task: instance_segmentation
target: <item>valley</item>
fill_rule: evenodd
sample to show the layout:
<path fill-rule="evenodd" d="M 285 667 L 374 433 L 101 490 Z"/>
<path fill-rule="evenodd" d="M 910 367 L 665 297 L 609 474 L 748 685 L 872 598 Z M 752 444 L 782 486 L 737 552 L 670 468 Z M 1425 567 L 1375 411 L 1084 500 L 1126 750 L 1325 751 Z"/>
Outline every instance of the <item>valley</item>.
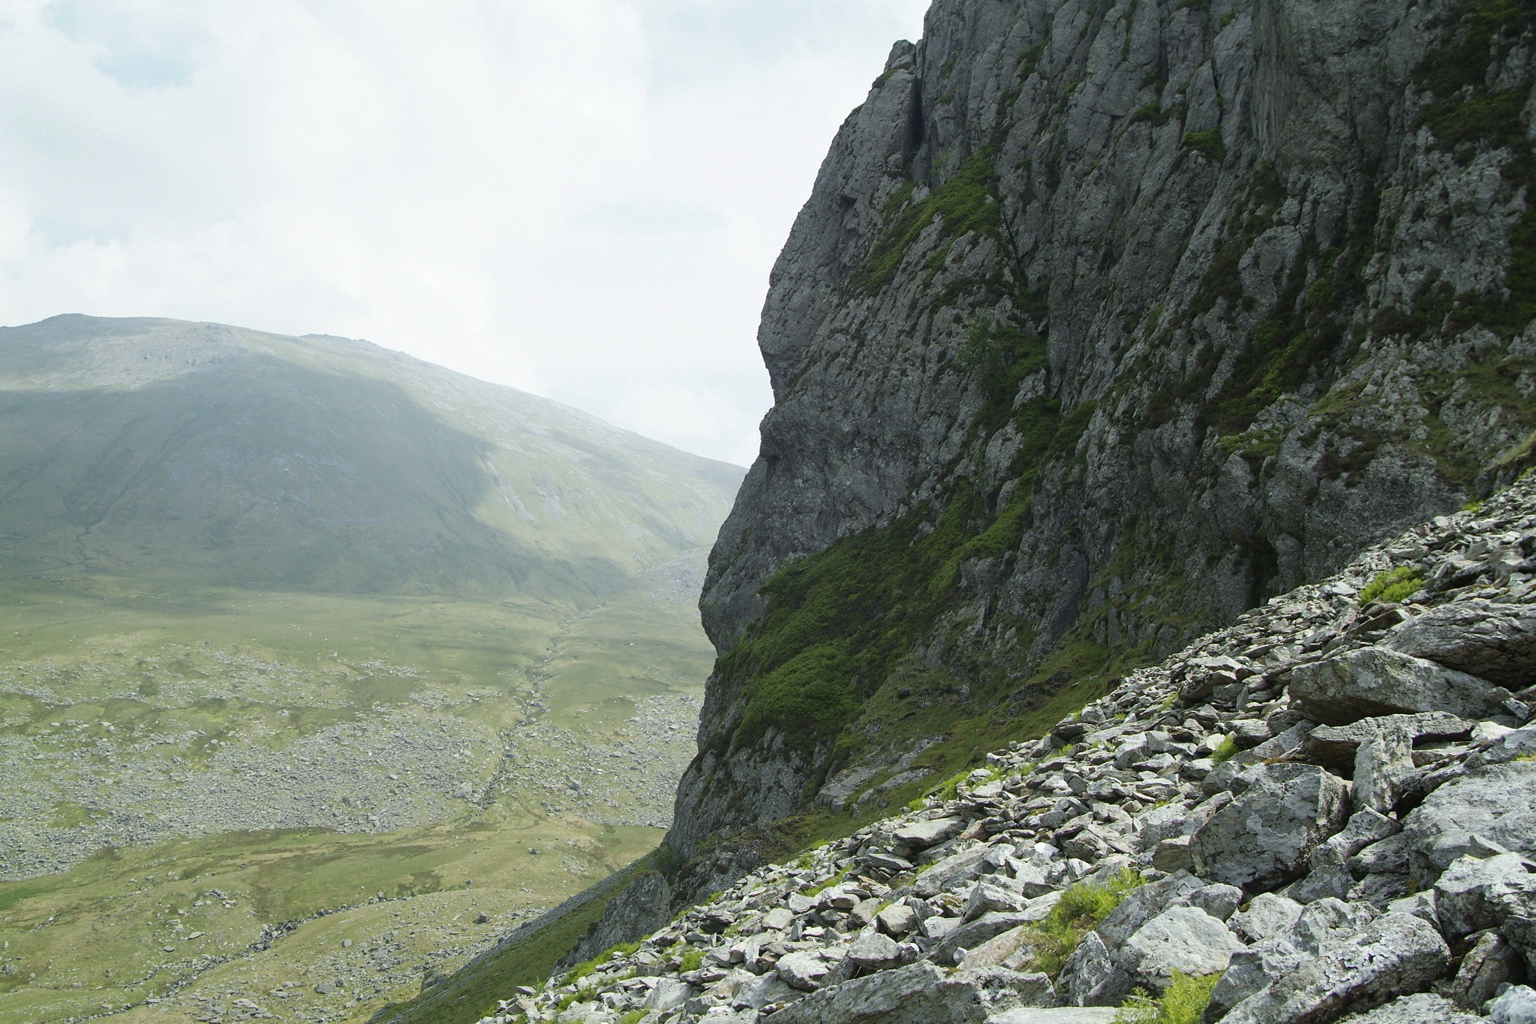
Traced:
<path fill-rule="evenodd" d="M 0 811 L 0 1021 L 365 1020 L 385 1004 L 408 999 L 528 920 L 649 852 L 670 822 L 674 785 L 694 750 L 693 728 L 713 654 L 695 608 L 708 546 L 738 472 L 628 435 L 563 408 L 352 342 L 284 338 L 203 325 L 65 317 L 0 334 L 0 418 L 25 439 L 0 455 Z"/>

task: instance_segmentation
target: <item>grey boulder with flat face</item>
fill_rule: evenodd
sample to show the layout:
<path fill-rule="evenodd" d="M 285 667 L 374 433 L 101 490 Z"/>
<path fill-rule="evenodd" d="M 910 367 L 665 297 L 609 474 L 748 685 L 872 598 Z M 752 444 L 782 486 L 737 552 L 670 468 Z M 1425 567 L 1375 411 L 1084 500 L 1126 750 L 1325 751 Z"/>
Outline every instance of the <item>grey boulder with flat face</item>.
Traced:
<path fill-rule="evenodd" d="M 1288 689 L 1298 709 L 1312 719 L 1327 725 L 1346 725 L 1368 717 L 1440 711 L 1476 720 L 1498 713 L 1502 702 L 1510 697 L 1509 691 L 1482 678 L 1400 652 L 1379 647 L 1367 647 L 1294 669 Z"/>
<path fill-rule="evenodd" d="M 1248 787 L 1195 833 L 1192 844 L 1198 870 L 1206 878 L 1247 889 L 1270 889 L 1290 880 L 1302 872 L 1313 849 L 1344 827 L 1349 811 L 1345 782 L 1316 766 L 1301 764 L 1254 765 L 1237 778 Z"/>
<path fill-rule="evenodd" d="M 1479 600 L 1465 600 L 1435 608 L 1397 627 L 1383 644 L 1396 651 L 1432 661 L 1516 690 L 1536 683 L 1536 607 Z"/>
<path fill-rule="evenodd" d="M 1536 859 L 1536 766 L 1536 762 L 1514 762 L 1482 767 L 1440 786 L 1404 818 L 1403 842 L 1407 848 L 1409 872 L 1420 887 L 1430 886 L 1451 863 L 1468 853 L 1486 855 L 1499 851 L 1489 848 L 1489 843 Z"/>

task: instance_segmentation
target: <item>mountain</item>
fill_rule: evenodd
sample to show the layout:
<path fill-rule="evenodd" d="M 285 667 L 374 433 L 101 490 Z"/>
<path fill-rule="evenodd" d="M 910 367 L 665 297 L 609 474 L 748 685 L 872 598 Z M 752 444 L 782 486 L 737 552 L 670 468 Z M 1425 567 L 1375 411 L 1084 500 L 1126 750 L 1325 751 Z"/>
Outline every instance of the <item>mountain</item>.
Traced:
<path fill-rule="evenodd" d="M 110 1012 L 132 1019 L 183 1020 L 239 1013 L 237 1000 L 283 988 L 289 1011 L 309 1020 L 357 1021 L 484 951 L 498 936 L 648 853 L 663 836 L 712 656 L 696 607 L 707 553 L 742 471 L 677 451 L 546 400 L 472 379 L 359 341 L 281 336 L 211 324 L 63 316 L 0 333 L 0 774 L 0 1021 L 57 1021 Z"/>
<path fill-rule="evenodd" d="M 70 315 L 0 331 L 0 496 L 6 533 L 0 540 L 0 571 L 9 574 L 130 574 L 254 587 L 362 593 L 518 593 L 580 603 L 643 568 L 712 540 L 720 503 L 731 494 L 740 474 L 734 467 L 681 453 L 547 400 L 481 382 L 363 342 L 313 336 L 292 338 L 224 326 L 151 319 L 112 320 Z"/>
<path fill-rule="evenodd" d="M 1037 738 L 1014 741 L 896 814 L 753 872 L 634 941 L 523 990 L 504 981 L 483 999 L 481 1024 L 547 1021 L 775 1024 L 1167 1024 L 1512 1024 L 1536 1010 L 1536 872 L 1536 762 L 1536 558 L 1536 482 L 1525 480 L 1469 511 L 1439 518 L 1365 551 L 1338 575 L 1278 596 L 1155 666 L 1139 670 Z"/>
<path fill-rule="evenodd" d="M 776 399 L 762 426 L 762 447 L 712 553 L 701 609 L 719 656 L 703 708 L 698 755 L 681 782 L 668 847 L 683 860 L 704 855 L 694 895 L 806 833 L 776 823 L 892 806 L 1007 739 L 1036 733 L 1122 676 L 1275 595 L 1336 570 L 1368 543 L 1479 496 L 1531 465 L 1536 425 L 1536 169 L 1531 4 L 1468 0 L 1421 3 L 1199 0 L 935 0 L 920 44 L 898 43 L 864 103 L 843 123 L 771 277 L 759 338 Z"/>

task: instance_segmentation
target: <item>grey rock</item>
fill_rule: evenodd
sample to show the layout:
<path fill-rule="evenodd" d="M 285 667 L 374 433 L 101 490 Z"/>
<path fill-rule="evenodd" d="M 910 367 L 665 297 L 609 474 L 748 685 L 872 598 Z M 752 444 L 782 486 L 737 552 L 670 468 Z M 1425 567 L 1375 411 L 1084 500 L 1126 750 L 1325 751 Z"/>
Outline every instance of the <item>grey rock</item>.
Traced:
<path fill-rule="evenodd" d="M 1344 725 L 1369 717 L 1437 711 L 1445 711 L 1463 718 L 1484 718 L 1496 713 L 1510 692 L 1487 681 L 1419 658 L 1383 648 L 1369 646 L 1330 659 L 1296 667 L 1288 688 L 1297 707 L 1311 719 L 1330 725 Z"/>
<path fill-rule="evenodd" d="M 1178 905 L 1206 885 L 1201 880 L 1187 874 L 1176 874 L 1132 890 L 1100 924 L 1096 931 L 1109 949 L 1114 950 L 1150 920 L 1171 907 Z"/>
<path fill-rule="evenodd" d="M 1300 903 L 1272 893 L 1261 893 L 1250 902 L 1247 908 L 1233 915 L 1229 923 L 1230 928 L 1251 944 L 1275 935 L 1289 932 L 1304 909 Z"/>
<path fill-rule="evenodd" d="M 1391 649 L 1438 663 L 1513 689 L 1528 686 L 1536 673 L 1536 607 L 1477 599 L 1454 602 L 1432 609 L 1393 629 L 1382 644 Z"/>
<path fill-rule="evenodd" d="M 1118 1006 L 1134 986 L 1130 977 L 1115 967 L 1110 952 L 1097 932 L 1089 932 L 1067 958 L 1057 978 L 1058 997 L 1064 1003 L 1075 1006 Z"/>
<path fill-rule="evenodd" d="M 878 927 L 887 934 L 897 937 L 907 935 L 917 927 L 919 922 L 917 913 L 906 903 L 895 903 L 877 913 L 875 920 Z"/>
<path fill-rule="evenodd" d="M 735 995 L 735 1003 L 748 1005 L 754 1009 L 761 1009 L 769 1004 L 789 1002 L 802 997 L 804 992 L 787 984 L 775 972 L 771 971 L 741 985 Z"/>
<path fill-rule="evenodd" d="M 985 1024 L 1113 1024 L 1120 1014 L 1120 1010 L 1086 1007 L 1072 1007 L 1042 1008 L 1026 1007 L 1002 1011 L 986 1017 Z"/>
<path fill-rule="evenodd" d="M 1398 834 L 1403 828 L 1398 821 L 1368 807 L 1352 815 L 1342 830 L 1317 847 L 1310 856 L 1309 863 L 1314 870 L 1325 865 L 1343 865 L 1366 847 Z"/>
<path fill-rule="evenodd" d="M 1154 849 L 1151 861 L 1153 867 L 1166 872 L 1189 871 L 1195 867 L 1191 844 L 1191 836 L 1177 836 L 1161 840 Z"/>
<path fill-rule="evenodd" d="M 1503 734 L 1478 756 L 1480 763 L 1489 764 L 1504 763 L 1518 758 L 1536 756 L 1536 726 L 1529 726 L 1516 730 L 1512 730 Z"/>
<path fill-rule="evenodd" d="M 1021 925 L 1000 934 L 972 949 L 967 950 L 959 965 L 962 970 L 1001 966 L 1015 967 L 1006 961 L 1016 958 L 1024 945 L 1028 926 Z"/>
<path fill-rule="evenodd" d="M 1187 896 L 1188 905 L 1199 908 L 1218 920 L 1228 921 L 1243 903 L 1245 899 L 1243 891 L 1239 888 L 1221 883 L 1217 883 L 1201 888 Z"/>
<path fill-rule="evenodd" d="M 959 834 L 965 828 L 965 820 L 957 818 L 939 818 L 908 824 L 892 832 L 892 839 L 896 844 L 915 850 L 923 850 L 943 842 Z"/>
<path fill-rule="evenodd" d="M 1347 1024 L 1486 1024 L 1484 1018 L 1464 1012 L 1441 996 L 1428 993 L 1419 993 L 1398 998 L 1376 1009 L 1344 1018 Z"/>
<path fill-rule="evenodd" d="M 644 1007 L 649 1010 L 665 1011 L 679 1007 L 699 993 L 693 986 L 674 978 L 660 977 L 644 1002 Z"/>
<path fill-rule="evenodd" d="M 822 980 L 832 967 L 818 952 L 809 951 L 789 953 L 778 960 L 775 968 L 778 978 L 791 987 L 803 991 L 812 991 L 819 987 Z"/>
<path fill-rule="evenodd" d="M 778 907 L 770 910 L 761 918 L 760 922 L 762 929 L 781 931 L 788 930 L 793 920 L 793 915 L 789 909 L 784 907 Z"/>
<path fill-rule="evenodd" d="M 1518 953 L 1502 935 L 1495 932 L 1487 932 L 1482 935 L 1463 958 L 1455 976 L 1443 993 L 1464 1009 L 1476 1010 L 1495 997 L 1502 986 L 1506 985 L 1518 967 Z"/>
<path fill-rule="evenodd" d="M 867 928 L 859 933 L 849 948 L 847 956 L 855 963 L 862 967 L 886 967 L 898 963 L 902 957 L 900 948 L 894 940 L 873 929 Z"/>
<path fill-rule="evenodd" d="M 772 1016 L 776 1024 L 823 1024 L 828 1021 L 865 1024 L 983 1024 L 992 1013 L 1026 1005 L 1026 1001 L 1039 995 L 1039 976 L 1020 975 L 1002 969 L 950 973 L 928 962 L 921 962 L 830 986 L 785 1007 Z"/>
<path fill-rule="evenodd" d="M 1499 927 L 1511 915 L 1536 916 L 1536 870 L 1520 856 L 1511 853 L 1484 858 L 1468 855 L 1455 860 L 1435 882 L 1436 909 L 1442 929 L 1447 935 L 1462 936 L 1486 929 Z"/>
<path fill-rule="evenodd" d="M 1145 924 L 1116 951 L 1113 958 L 1116 965 L 1132 977 L 1136 983 L 1159 991 L 1167 987 L 1176 971 L 1191 976 L 1204 976 L 1224 971 L 1233 953 L 1243 949 L 1243 945 L 1222 922 L 1197 908 L 1188 906 L 1169 909 Z"/>
<path fill-rule="evenodd" d="M 1492 842 L 1510 851 L 1536 858 L 1536 800 L 1511 799 L 1511 795 L 1536 793 L 1536 762 L 1513 762 L 1476 769 L 1439 787 L 1402 820 L 1412 876 L 1421 887 L 1431 886 L 1442 870 L 1460 857 L 1486 848 L 1486 843 Z"/>
<path fill-rule="evenodd" d="M 933 961 L 942 964 L 954 964 L 958 950 L 973 948 L 1008 930 L 1029 922 L 1031 918 L 1022 913 L 1011 913 L 989 912 L 973 921 L 963 923 L 947 932 L 931 954 Z"/>
<path fill-rule="evenodd" d="M 1027 900 L 1019 893 L 984 880 L 976 884 L 967 900 L 961 916 L 963 922 L 970 922 L 989 912 L 1015 913 L 1024 909 Z"/>
<path fill-rule="evenodd" d="M 1511 987 L 1492 1001 L 1487 1008 L 1489 1017 L 1494 1024 L 1536 1024 L 1536 990 L 1524 985 Z"/>
<path fill-rule="evenodd" d="M 1224 1018 L 1225 1024 L 1328 1024 L 1351 1010 L 1373 1008 L 1401 994 L 1419 992 L 1450 971 L 1450 950 L 1434 928 L 1416 916 L 1388 914 L 1367 926 L 1348 943 L 1321 955 L 1239 1003 Z"/>
<path fill-rule="evenodd" d="M 1258 765 L 1242 773 L 1248 787 L 1233 802 L 1220 810 L 1195 833 L 1193 845 L 1197 866 L 1204 877 L 1245 888 L 1271 888 L 1298 875 L 1314 848 L 1343 827 L 1348 813 L 1346 787 L 1342 781 L 1317 766 L 1298 764 Z"/>
<path fill-rule="evenodd" d="M 950 855 L 937 861 L 919 876 L 913 884 L 913 891 L 922 897 L 932 897 L 961 883 L 979 877 L 983 871 L 987 854 L 986 848 L 979 848 Z"/>

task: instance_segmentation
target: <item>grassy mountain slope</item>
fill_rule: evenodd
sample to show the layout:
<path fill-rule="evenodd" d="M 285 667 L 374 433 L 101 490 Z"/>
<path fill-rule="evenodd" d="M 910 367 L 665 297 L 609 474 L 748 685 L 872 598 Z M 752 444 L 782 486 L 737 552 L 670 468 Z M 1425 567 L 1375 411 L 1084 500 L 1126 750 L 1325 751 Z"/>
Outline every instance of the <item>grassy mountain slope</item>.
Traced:
<path fill-rule="evenodd" d="M 712 654 L 694 607 L 706 550 L 741 472 L 622 432 L 572 410 L 353 341 L 275 336 L 212 325 L 68 316 L 0 332 L 0 754 L 0 1022 L 39 1022 L 106 1013 L 132 1021 L 192 1021 L 243 999 L 286 1007 L 303 1020 L 360 1020 L 493 945 L 502 934 L 651 849 L 669 818 L 672 785 L 692 751 L 692 723 Z"/>

